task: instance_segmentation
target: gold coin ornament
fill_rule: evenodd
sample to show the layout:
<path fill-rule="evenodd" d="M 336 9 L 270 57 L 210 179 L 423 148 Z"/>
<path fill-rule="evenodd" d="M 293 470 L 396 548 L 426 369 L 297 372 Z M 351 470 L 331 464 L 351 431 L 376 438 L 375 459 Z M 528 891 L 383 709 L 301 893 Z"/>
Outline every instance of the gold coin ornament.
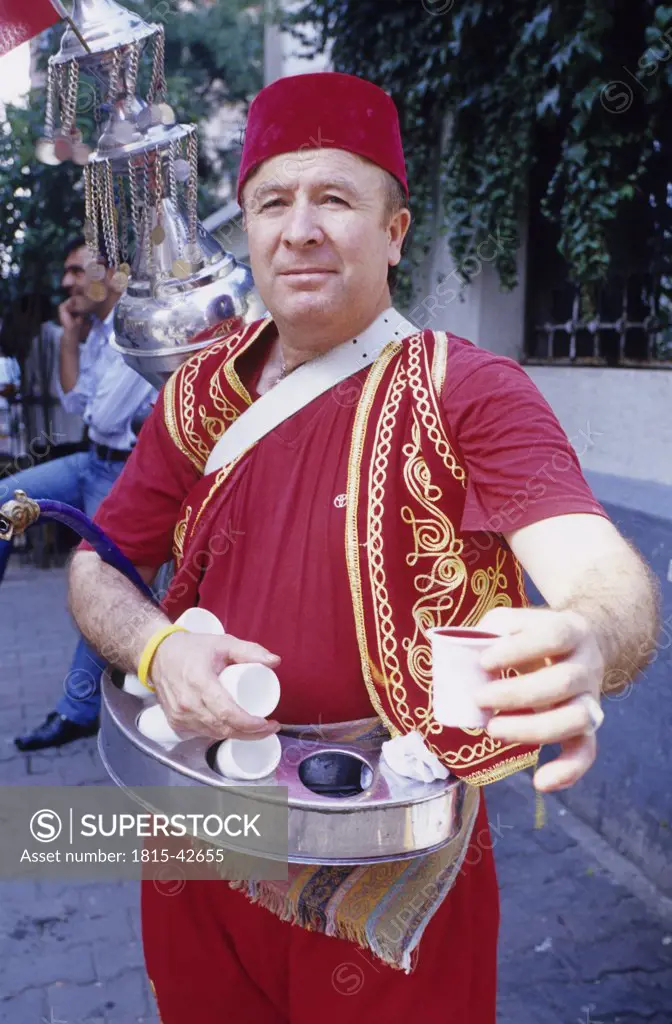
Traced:
<path fill-rule="evenodd" d="M 189 263 L 186 259 L 176 259 L 172 265 L 172 272 L 174 277 L 181 280 L 184 280 L 190 276 L 191 271 L 191 267 Z"/>
<path fill-rule="evenodd" d="M 104 284 L 100 281 L 93 280 L 88 286 L 86 290 L 87 295 L 93 302 L 102 302 L 107 296 L 107 290 Z"/>
<path fill-rule="evenodd" d="M 128 285 L 129 275 L 119 270 L 113 274 L 110 282 L 111 286 L 115 291 L 120 293 L 125 291 Z"/>
<path fill-rule="evenodd" d="M 153 229 L 150 234 L 151 241 L 155 245 L 160 245 L 164 241 L 166 237 L 166 233 L 164 229 L 161 225 L 156 225 Z"/>
<path fill-rule="evenodd" d="M 70 140 L 64 136 L 60 135 L 55 138 L 54 143 L 54 153 L 59 163 L 64 162 L 71 159 L 73 150 Z"/>
<path fill-rule="evenodd" d="M 185 182 L 189 179 L 190 171 L 190 165 L 185 159 L 177 159 L 174 164 L 174 171 L 177 182 Z"/>
<path fill-rule="evenodd" d="M 119 272 L 126 275 L 128 277 L 130 277 L 131 269 L 130 265 L 126 262 L 122 262 L 119 267 Z"/>
<path fill-rule="evenodd" d="M 35 151 L 37 160 L 42 163 L 49 166 L 57 166 L 60 162 L 56 155 L 54 141 L 43 137 L 39 139 L 36 144 Z"/>

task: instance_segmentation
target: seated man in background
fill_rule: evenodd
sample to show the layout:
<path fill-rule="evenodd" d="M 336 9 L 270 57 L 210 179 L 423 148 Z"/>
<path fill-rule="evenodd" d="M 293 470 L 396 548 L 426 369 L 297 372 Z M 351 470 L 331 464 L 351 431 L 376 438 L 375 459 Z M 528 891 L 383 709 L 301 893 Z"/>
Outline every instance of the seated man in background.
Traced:
<path fill-rule="evenodd" d="M 148 412 L 155 394 L 153 387 L 125 364 L 121 356 L 111 346 L 114 308 L 120 294 L 111 287 L 112 272 L 99 265 L 81 237 L 67 246 L 62 284 L 69 294 L 58 310 L 63 330 L 60 343 L 60 398 L 66 412 L 81 415 L 88 430 L 88 450 L 41 463 L 17 473 L 3 481 L 1 493 L 3 500 L 19 489 L 36 498 L 47 498 L 73 505 L 92 517 L 122 470 L 136 440 L 132 425 Z M 104 662 L 80 639 L 58 703 L 38 728 L 14 740 L 19 750 L 30 751 L 63 744 L 97 732 L 100 702 L 100 678 Z M 0 581 L 9 556 L 9 543 L 0 541 Z"/>

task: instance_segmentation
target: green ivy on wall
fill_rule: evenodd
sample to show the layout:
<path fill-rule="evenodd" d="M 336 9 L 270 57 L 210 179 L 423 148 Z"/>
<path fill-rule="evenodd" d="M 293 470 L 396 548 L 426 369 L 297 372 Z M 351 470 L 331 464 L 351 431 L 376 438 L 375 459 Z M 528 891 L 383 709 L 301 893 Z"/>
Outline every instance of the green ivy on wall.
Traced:
<path fill-rule="evenodd" d="M 306 0 L 287 22 L 296 36 L 308 39 L 307 27 L 318 34 L 314 52 L 329 50 L 334 68 L 371 79 L 392 94 L 400 113 L 416 225 L 413 249 L 417 263 L 438 229 L 445 231 L 454 263 L 466 281 L 470 276 L 470 255 L 490 236 L 506 240 L 493 257 L 503 289 L 517 284 L 516 256 L 520 229 L 532 194 L 545 217 L 557 227 L 557 243 L 571 278 L 588 288 L 604 280 L 613 262 L 623 262 L 628 243 L 618 225 L 629 206 L 646 222 L 648 258 L 669 258 L 670 209 L 667 192 L 672 144 L 669 111 L 672 80 L 672 8 L 644 1 L 625 5 L 608 0 L 489 0 Z"/>

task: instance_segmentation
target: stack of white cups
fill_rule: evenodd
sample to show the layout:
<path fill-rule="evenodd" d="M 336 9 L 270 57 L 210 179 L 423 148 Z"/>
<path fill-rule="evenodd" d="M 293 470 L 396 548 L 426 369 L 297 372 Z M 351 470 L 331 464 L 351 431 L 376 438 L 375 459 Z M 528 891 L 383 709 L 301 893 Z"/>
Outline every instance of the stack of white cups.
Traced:
<path fill-rule="evenodd" d="M 259 663 L 232 664 L 220 673 L 219 680 L 237 704 L 250 714 L 260 717 L 268 717 L 277 707 L 280 697 L 279 680 L 273 670 Z M 278 765 L 281 757 L 281 744 L 276 734 L 256 740 L 227 739 L 221 742 L 217 749 L 215 761 L 218 771 L 226 777 L 242 780 L 256 780 L 270 775 Z M 177 733 L 171 727 L 161 706 L 156 704 L 142 711 L 138 720 L 138 729 L 146 737 L 169 749 L 188 737 Z M 190 632 L 222 636 L 226 631 L 215 615 L 203 608 L 191 608 L 175 622 Z M 122 689 L 135 695 L 146 697 L 148 692 L 136 676 L 127 674 Z"/>

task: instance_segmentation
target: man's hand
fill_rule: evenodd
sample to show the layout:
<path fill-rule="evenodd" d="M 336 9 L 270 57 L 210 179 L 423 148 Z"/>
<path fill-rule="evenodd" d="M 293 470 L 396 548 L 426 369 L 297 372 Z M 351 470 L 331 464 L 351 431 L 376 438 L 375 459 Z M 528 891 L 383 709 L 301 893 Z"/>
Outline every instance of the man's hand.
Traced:
<path fill-rule="evenodd" d="M 218 679 L 219 673 L 230 664 L 258 662 L 274 669 L 281 659 L 259 645 L 241 640 L 229 635 L 219 636 L 178 632 L 167 637 L 160 645 L 152 662 L 151 681 L 155 685 L 158 698 L 170 724 L 176 732 L 210 736 L 216 739 L 260 739 L 279 730 L 278 722 L 247 714 L 230 696 Z"/>
<path fill-rule="evenodd" d="M 88 335 L 90 328 L 90 321 L 87 317 L 76 311 L 73 307 L 73 299 L 71 297 L 59 305 L 59 320 L 64 330 L 61 344 L 79 345 L 85 341 Z"/>
<path fill-rule="evenodd" d="M 590 712 L 591 699 L 599 703 L 605 664 L 596 635 L 586 619 L 574 612 L 529 608 L 499 608 L 490 610 L 479 622 L 477 628 L 504 635 L 486 651 L 481 660 L 482 667 L 494 673 L 514 667 L 521 675 L 488 683 L 478 703 L 486 710 L 503 714 L 492 718 L 487 725 L 487 733 L 498 740 L 535 745 L 561 743 L 564 752 L 556 759 L 542 766 L 535 774 L 535 788 L 546 792 L 566 788 L 578 781 L 592 765 L 596 755 L 595 724 Z M 529 708 L 535 709 L 533 714 L 515 714 Z"/>

